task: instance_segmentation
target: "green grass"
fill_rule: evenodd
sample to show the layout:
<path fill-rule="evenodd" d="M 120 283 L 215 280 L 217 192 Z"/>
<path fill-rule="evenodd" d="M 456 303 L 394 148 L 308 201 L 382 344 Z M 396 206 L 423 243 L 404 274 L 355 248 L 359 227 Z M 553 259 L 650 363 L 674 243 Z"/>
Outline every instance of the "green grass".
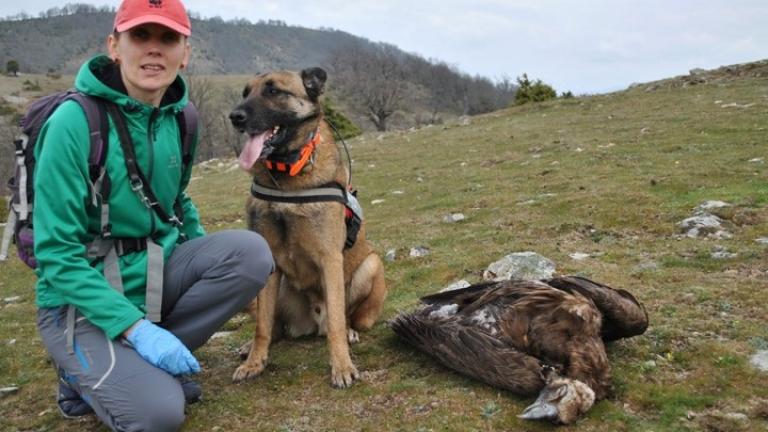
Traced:
<path fill-rule="evenodd" d="M 768 248 L 753 241 L 768 234 L 768 164 L 748 161 L 766 157 L 768 82 L 763 78 L 746 78 L 690 87 L 667 85 L 648 93 L 643 86 L 622 92 L 521 106 L 471 119 L 471 125 L 448 124 L 411 131 L 364 135 L 349 141 L 354 162 L 354 182 L 367 218 L 369 238 L 381 253 L 396 248 L 398 260 L 384 265 L 390 293 L 382 321 L 351 350 L 364 378 L 347 391 L 329 387 L 326 340 L 306 339 L 275 344 L 266 374 L 251 382 L 234 386 L 229 379 L 239 362 L 235 350 L 252 335 L 253 324 L 241 318 L 226 325 L 234 334 L 199 349 L 205 401 L 190 408 L 185 431 L 267 430 L 301 431 L 332 430 L 395 431 L 551 430 L 551 425 L 526 423 L 515 417 L 533 400 L 494 389 L 453 373 L 399 342 L 383 321 L 416 305 L 419 296 L 435 291 L 460 278 L 476 282 L 489 264 L 510 252 L 532 250 L 554 260 L 559 272 L 581 274 L 632 292 L 646 305 L 652 323 L 646 335 L 608 345 L 614 379 L 614 393 L 566 431 L 688 431 L 708 428 L 686 417 L 715 409 L 749 415 L 749 431 L 768 428 L 765 416 L 751 412 L 748 407 L 768 400 L 767 376 L 749 366 L 749 356 L 767 346 Z M 19 262 L 0 264 L 0 297 L 21 296 L 21 303 L 0 306 L 0 386 L 19 385 L 19 392 L 0 400 L 0 430 L 105 430 L 94 421 L 73 422 L 60 419 L 53 405 L 54 378 L 34 326 L 33 276 Z M 210 231 L 244 226 L 244 204 L 249 188 L 247 176 L 221 168 L 197 168 L 190 190 Z M 735 205 L 717 213 L 729 223 L 732 239 L 714 240 L 680 238 L 676 223 L 692 214 L 692 209 L 705 200 L 722 200 Z M 734 259 L 716 260 L 710 256 L 716 245 L 738 254 Z M 408 258 L 410 247 L 427 246 L 432 254 L 421 259 Z M 467 220 L 450 225 L 441 221 L 445 215 L 462 212 Z M 583 261 L 572 260 L 568 254 L 579 251 L 594 255 Z M 720 107 L 731 102 L 755 104 L 745 109 Z"/>

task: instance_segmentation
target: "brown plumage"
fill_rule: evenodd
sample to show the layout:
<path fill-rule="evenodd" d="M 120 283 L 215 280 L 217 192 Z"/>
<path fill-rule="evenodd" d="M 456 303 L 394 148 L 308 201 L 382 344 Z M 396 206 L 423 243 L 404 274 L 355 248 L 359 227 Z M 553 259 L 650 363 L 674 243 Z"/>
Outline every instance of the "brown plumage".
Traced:
<path fill-rule="evenodd" d="M 515 280 L 482 284 L 427 296 L 420 300 L 426 305 L 416 312 L 398 315 L 391 323 L 395 332 L 417 348 L 431 355 L 448 367 L 494 386 L 523 395 L 541 393 L 537 402 L 530 406 L 521 417 L 533 419 L 545 418 L 562 423 L 570 423 L 608 393 L 611 381 L 610 368 L 603 341 L 642 334 L 648 326 L 648 317 L 643 307 L 629 292 L 614 289 L 581 277 L 566 276 L 540 281 Z"/>

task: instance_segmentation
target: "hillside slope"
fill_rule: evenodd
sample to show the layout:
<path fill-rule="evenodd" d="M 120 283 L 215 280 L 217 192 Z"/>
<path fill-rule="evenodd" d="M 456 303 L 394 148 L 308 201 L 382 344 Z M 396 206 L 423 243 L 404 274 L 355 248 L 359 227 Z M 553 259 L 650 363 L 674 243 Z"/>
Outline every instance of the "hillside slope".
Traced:
<path fill-rule="evenodd" d="M 752 355 L 768 348 L 768 164 L 767 144 L 768 82 L 763 75 L 711 72 L 706 80 L 683 86 L 684 76 L 607 95 L 554 101 L 495 112 L 461 122 L 397 133 L 371 134 L 350 141 L 355 183 L 367 218 L 369 237 L 381 253 L 396 249 L 397 259 L 384 265 L 391 291 L 384 318 L 414 306 L 418 298 L 462 278 L 474 283 L 490 263 L 513 251 L 533 251 L 552 259 L 561 273 L 581 274 L 630 291 L 647 306 L 652 325 L 646 334 L 607 347 L 614 370 L 614 392 L 574 427 L 581 431 L 615 431 L 764 430 L 768 425 L 768 377 L 750 364 Z M 235 351 L 253 332 L 249 319 L 235 319 L 226 325 L 231 334 L 215 340 L 197 353 L 203 364 L 204 403 L 189 408 L 187 430 L 448 430 L 553 430 L 551 425 L 525 423 L 515 417 L 530 401 L 456 375 L 400 343 L 382 322 L 351 349 L 364 378 L 349 390 L 333 390 L 328 386 L 326 345 L 322 338 L 283 342 L 273 347 L 271 363 L 264 375 L 251 383 L 233 386 L 229 379 L 238 362 Z M 0 264 L 0 298 L 18 296 L 13 303 L 0 304 L 0 387 L 17 384 L 19 391 L 0 400 L 0 430 L 99 430 L 94 421 L 67 422 L 53 410 L 53 375 L 34 329 L 33 276 L 17 262 Z M 209 230 L 243 227 L 243 206 L 250 180 L 227 160 L 198 165 L 190 188 Z M 720 216 L 725 234 L 696 238 L 686 236 L 677 223 L 692 215 L 695 207 L 709 200 L 725 201 L 729 206 L 708 210 Z M 430 255 L 410 259 L 409 248 L 428 247 Z M 448 225 L 445 215 L 462 212 L 466 220 Z"/>

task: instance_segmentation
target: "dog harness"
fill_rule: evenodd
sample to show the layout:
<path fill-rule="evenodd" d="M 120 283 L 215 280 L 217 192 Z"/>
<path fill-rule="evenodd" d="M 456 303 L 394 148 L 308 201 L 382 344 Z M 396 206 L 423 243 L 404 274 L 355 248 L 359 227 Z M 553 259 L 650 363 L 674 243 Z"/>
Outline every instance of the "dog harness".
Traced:
<path fill-rule="evenodd" d="M 275 155 L 268 158 L 264 162 L 267 169 L 282 172 L 287 172 L 289 176 L 294 176 L 300 173 L 301 171 L 312 158 L 317 145 L 319 144 L 321 135 L 318 126 L 314 131 L 310 132 L 308 142 L 299 149 L 294 150 L 284 155 Z"/>
<path fill-rule="evenodd" d="M 259 184 L 254 180 L 251 186 L 251 194 L 256 198 L 265 201 L 296 204 L 327 202 L 339 202 L 345 206 L 345 221 L 347 232 L 344 249 L 348 249 L 355 244 L 363 219 L 363 211 L 356 197 L 357 191 L 346 188 L 338 182 L 332 182 L 316 188 L 293 191 L 286 191 L 270 188 Z"/>

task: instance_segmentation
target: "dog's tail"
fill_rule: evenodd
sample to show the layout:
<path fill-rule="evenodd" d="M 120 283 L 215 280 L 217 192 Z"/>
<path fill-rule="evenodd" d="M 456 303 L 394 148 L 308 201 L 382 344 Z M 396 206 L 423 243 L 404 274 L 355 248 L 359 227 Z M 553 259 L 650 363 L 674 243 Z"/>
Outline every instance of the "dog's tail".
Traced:
<path fill-rule="evenodd" d="M 383 264 L 377 254 L 371 253 L 365 260 L 357 271 L 352 280 L 352 284 L 359 283 L 371 283 L 370 293 L 356 309 L 352 315 L 350 323 L 352 328 L 358 331 L 362 331 L 370 329 L 375 323 L 381 314 L 387 293 L 383 270 Z"/>

